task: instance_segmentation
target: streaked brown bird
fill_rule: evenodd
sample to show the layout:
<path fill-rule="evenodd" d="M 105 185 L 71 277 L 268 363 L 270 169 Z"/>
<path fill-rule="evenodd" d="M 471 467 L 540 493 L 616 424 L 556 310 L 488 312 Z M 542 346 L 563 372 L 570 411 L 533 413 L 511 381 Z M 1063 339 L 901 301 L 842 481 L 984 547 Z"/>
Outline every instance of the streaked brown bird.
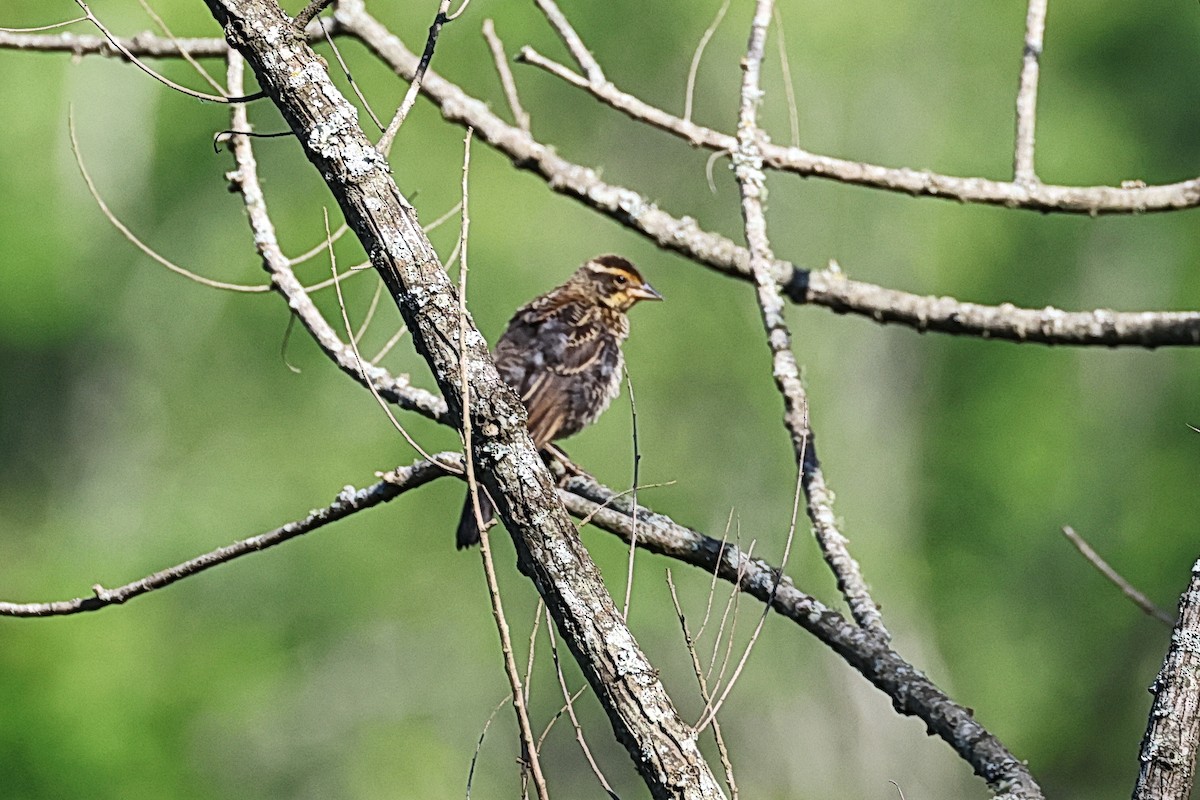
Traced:
<path fill-rule="evenodd" d="M 621 346 L 629 334 L 628 310 L 641 300 L 663 300 L 662 295 L 646 282 L 631 262 L 616 255 L 600 255 L 586 262 L 564 283 L 517 310 L 495 347 L 494 358 L 501 378 L 517 392 L 528 411 L 528 430 L 539 450 L 551 442 L 571 436 L 596 420 L 619 393 L 623 363 Z M 457 545 L 460 549 L 478 543 L 480 535 L 471 500 L 467 496 L 457 530 Z M 479 499 L 484 524 L 490 523 L 495 511 L 485 492 L 480 492 Z"/>

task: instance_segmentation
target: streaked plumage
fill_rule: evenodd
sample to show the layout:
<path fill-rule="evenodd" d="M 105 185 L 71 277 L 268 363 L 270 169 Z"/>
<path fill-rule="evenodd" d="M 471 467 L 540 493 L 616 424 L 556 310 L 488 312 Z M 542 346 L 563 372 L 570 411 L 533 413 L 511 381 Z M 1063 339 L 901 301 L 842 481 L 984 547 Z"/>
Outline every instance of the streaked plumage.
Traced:
<path fill-rule="evenodd" d="M 594 421 L 619 393 L 623 362 L 621 346 L 629 334 L 628 310 L 640 300 L 662 300 L 661 295 L 648 284 L 629 260 L 613 255 L 602 255 L 587 261 L 564 283 L 517 310 L 495 347 L 494 358 L 501 377 L 516 391 L 527 408 L 529 432 L 537 448 L 575 434 Z M 458 525 L 457 544 L 460 549 L 479 542 L 479 533 L 469 496 Z M 479 497 L 485 523 L 490 522 L 494 511 L 484 492 Z"/>

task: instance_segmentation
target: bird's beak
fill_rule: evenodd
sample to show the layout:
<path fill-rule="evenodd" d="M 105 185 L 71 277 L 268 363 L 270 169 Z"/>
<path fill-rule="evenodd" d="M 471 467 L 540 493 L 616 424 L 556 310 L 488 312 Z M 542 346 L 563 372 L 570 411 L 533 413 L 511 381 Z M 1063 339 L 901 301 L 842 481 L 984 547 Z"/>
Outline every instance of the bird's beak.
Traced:
<path fill-rule="evenodd" d="M 643 283 L 639 286 L 633 287 L 628 291 L 628 295 L 637 300 L 663 301 L 664 299 L 662 295 L 648 283 Z"/>

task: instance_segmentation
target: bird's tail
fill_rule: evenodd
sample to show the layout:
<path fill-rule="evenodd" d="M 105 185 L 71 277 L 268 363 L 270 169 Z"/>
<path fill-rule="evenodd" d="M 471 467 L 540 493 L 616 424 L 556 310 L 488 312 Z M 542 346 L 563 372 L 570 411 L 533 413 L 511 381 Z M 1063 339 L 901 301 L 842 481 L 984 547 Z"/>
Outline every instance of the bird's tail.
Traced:
<path fill-rule="evenodd" d="M 476 519 L 471 496 L 468 492 L 459 521 L 456 538 L 457 548 L 462 549 L 475 545 L 480 542 L 480 532 Z M 494 508 L 486 492 L 480 489 L 478 496 L 481 517 L 484 525 L 488 525 L 494 517 Z"/>

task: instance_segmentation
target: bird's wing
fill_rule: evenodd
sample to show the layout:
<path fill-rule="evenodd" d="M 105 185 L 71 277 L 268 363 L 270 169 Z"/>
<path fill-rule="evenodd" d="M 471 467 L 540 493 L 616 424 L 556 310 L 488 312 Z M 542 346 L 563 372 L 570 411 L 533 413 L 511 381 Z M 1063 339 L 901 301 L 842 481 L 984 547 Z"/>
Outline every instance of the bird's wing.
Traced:
<path fill-rule="evenodd" d="M 601 384 L 607 387 L 609 375 L 598 374 L 619 368 L 619 343 L 606 328 L 597 309 L 567 304 L 550 309 L 524 308 L 514 318 L 496 348 L 496 361 L 502 377 L 518 392 L 528 411 L 528 427 L 534 442 L 540 447 L 551 441 L 574 434 L 594 419 L 597 402 L 593 395 L 600 391 Z"/>

